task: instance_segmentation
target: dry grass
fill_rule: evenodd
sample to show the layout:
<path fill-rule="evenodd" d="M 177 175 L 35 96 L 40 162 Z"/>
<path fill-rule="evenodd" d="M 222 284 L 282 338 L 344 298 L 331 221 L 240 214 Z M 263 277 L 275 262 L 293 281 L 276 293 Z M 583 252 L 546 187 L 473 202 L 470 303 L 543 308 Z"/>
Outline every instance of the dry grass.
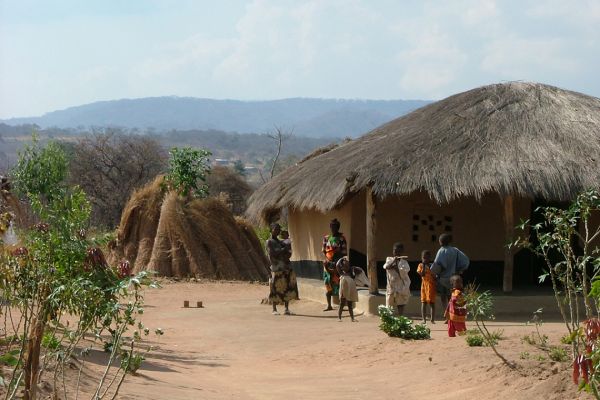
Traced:
<path fill-rule="evenodd" d="M 256 191 L 250 199 L 247 214 L 253 221 L 264 220 L 283 207 L 328 211 L 338 206 L 350 197 L 371 185 L 378 198 L 423 191 L 440 204 L 464 196 L 480 197 L 490 192 L 556 200 L 568 200 L 583 189 L 600 185 L 600 99 L 546 85 L 534 83 L 512 82 L 486 86 L 463 92 L 422 108 L 379 127 L 358 139 L 317 154 L 288 169 Z"/>
<path fill-rule="evenodd" d="M 251 227 L 241 220 L 236 220 L 226 205 L 214 198 L 187 201 L 174 193 L 163 194 L 159 179 L 134 194 L 125 209 L 118 232 L 118 242 L 111 255 L 113 262 L 122 258 L 128 259 L 134 267 L 134 271 L 147 270 L 155 271 L 161 276 L 192 277 L 216 279 L 266 281 L 269 274 L 268 263 L 259 241 Z"/>

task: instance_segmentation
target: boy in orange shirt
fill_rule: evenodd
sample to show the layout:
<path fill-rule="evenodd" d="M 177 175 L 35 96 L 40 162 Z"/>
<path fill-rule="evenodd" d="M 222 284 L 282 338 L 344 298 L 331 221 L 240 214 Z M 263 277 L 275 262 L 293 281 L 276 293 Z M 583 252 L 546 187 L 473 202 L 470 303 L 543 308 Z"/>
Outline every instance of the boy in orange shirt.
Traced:
<path fill-rule="evenodd" d="M 417 269 L 417 273 L 422 277 L 421 286 L 421 311 L 423 322 L 423 324 L 426 324 L 426 308 L 428 304 L 431 312 L 430 319 L 431 324 L 435 323 L 435 310 L 436 288 L 436 280 L 431 268 L 432 263 L 431 258 L 431 254 L 429 250 L 424 250 L 421 255 L 422 260 Z"/>

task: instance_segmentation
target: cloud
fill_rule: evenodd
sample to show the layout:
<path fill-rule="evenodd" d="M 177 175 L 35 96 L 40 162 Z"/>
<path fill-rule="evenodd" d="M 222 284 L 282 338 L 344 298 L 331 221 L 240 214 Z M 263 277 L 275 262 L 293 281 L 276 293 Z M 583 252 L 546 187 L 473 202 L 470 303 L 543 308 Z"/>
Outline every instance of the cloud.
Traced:
<path fill-rule="evenodd" d="M 485 53 L 481 63 L 481 68 L 486 71 L 495 73 L 507 79 L 515 80 L 524 79 L 535 79 L 536 75 L 541 73 L 547 75 L 553 74 L 576 73 L 580 68 L 579 62 L 575 59 L 569 57 L 568 43 L 561 39 L 522 38 L 515 35 L 496 39 L 487 45 L 484 50 Z"/>
<path fill-rule="evenodd" d="M 418 36 L 415 41 L 416 45 L 398 54 L 397 61 L 402 71 L 399 82 L 400 87 L 407 92 L 412 93 L 414 97 L 435 98 L 442 96 L 445 92 L 447 87 L 455 81 L 467 62 L 468 58 L 458 45 L 449 35 L 435 29 Z"/>
<path fill-rule="evenodd" d="M 596 79 L 600 58 L 600 1 L 590 0 L 569 2 L 550 0 L 541 3 L 536 0 L 458 0 L 450 2 L 427 0 L 409 2 L 357 0 L 262 0 L 215 2 L 180 1 L 174 8 L 168 0 L 154 0 L 152 6 L 112 7 L 104 11 L 82 5 L 65 19 L 65 4 L 52 7 L 54 12 L 31 21 L 25 8 L 0 15 L 0 110 L 2 116 L 27 115 L 100 99 L 169 95 L 227 98 L 266 99 L 297 96 L 371 98 L 440 98 L 482 84 L 515 79 L 536 80 L 600 96 L 600 81 Z"/>

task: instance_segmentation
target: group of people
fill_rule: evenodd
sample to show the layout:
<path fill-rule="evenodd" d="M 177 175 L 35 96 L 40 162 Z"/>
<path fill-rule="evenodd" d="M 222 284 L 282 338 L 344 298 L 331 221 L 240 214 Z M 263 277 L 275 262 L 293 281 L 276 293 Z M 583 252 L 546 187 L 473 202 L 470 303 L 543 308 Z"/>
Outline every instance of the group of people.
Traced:
<path fill-rule="evenodd" d="M 469 259 L 464 253 L 455 247 L 451 246 L 452 235 L 446 233 L 439 236 L 440 248 L 432 262 L 430 250 L 421 251 L 421 262 L 416 269 L 421 278 L 421 316 L 424 325 L 427 321 L 427 308 L 429 308 L 429 323 L 435 323 L 435 311 L 436 295 L 439 294 L 445 319 L 448 326 L 448 336 L 455 337 L 456 333 L 466 331 L 466 310 L 463 292 L 463 284 L 461 274 L 469 267 Z M 386 306 L 397 309 L 398 315 L 403 315 L 404 309 L 410 298 L 410 287 L 411 281 L 409 275 L 410 267 L 407 261 L 407 256 L 403 255 L 404 249 L 402 243 L 395 243 L 392 250 L 393 256 L 387 258 L 383 267 L 386 272 L 387 279 L 386 294 Z"/>
<path fill-rule="evenodd" d="M 457 332 L 465 331 L 466 308 L 463 293 L 463 285 L 461 274 L 469 267 L 469 259 L 463 252 L 451 245 L 452 238 L 450 234 L 445 233 L 439 236 L 440 247 L 433 261 L 429 249 L 421 252 L 421 262 L 416 269 L 421 278 L 421 316 L 424 324 L 427 323 L 427 309 L 429 309 L 429 322 L 435 324 L 435 308 L 436 298 L 439 293 L 441 303 L 448 329 L 449 336 L 456 336 Z M 333 311 L 332 296 L 339 296 L 338 320 L 341 321 L 343 309 L 347 306 L 352 321 L 355 321 L 353 310 L 354 305 L 358 300 L 357 286 L 369 284 L 362 268 L 351 266 L 348 257 L 347 241 L 340 229 L 340 222 L 334 218 L 330 223 L 330 234 L 323 236 L 322 249 L 325 259 L 323 263 L 323 278 L 325 286 L 327 307 L 323 311 Z M 290 266 L 291 244 L 285 231 L 281 231 L 279 224 L 271 224 L 271 237 L 267 242 L 267 250 L 271 263 L 270 301 L 273 305 L 273 313 L 278 314 L 276 304 L 285 304 L 285 314 L 290 314 L 289 301 L 299 298 L 295 275 Z M 399 315 L 403 315 L 410 298 L 410 267 L 402 243 L 394 243 L 391 257 L 387 257 L 383 267 L 387 276 L 386 297 L 386 306 L 395 309 Z"/>

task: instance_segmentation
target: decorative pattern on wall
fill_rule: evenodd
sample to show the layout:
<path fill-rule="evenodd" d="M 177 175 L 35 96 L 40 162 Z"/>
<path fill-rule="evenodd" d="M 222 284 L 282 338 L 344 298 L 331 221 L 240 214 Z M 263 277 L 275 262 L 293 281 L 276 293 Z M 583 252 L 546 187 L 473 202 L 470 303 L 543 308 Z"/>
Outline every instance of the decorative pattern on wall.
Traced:
<path fill-rule="evenodd" d="M 434 213 L 430 213 L 426 212 L 417 212 L 413 213 L 412 222 L 412 242 L 436 242 L 439 234 L 444 233 L 452 233 L 452 217 L 450 216 L 435 215 Z"/>

